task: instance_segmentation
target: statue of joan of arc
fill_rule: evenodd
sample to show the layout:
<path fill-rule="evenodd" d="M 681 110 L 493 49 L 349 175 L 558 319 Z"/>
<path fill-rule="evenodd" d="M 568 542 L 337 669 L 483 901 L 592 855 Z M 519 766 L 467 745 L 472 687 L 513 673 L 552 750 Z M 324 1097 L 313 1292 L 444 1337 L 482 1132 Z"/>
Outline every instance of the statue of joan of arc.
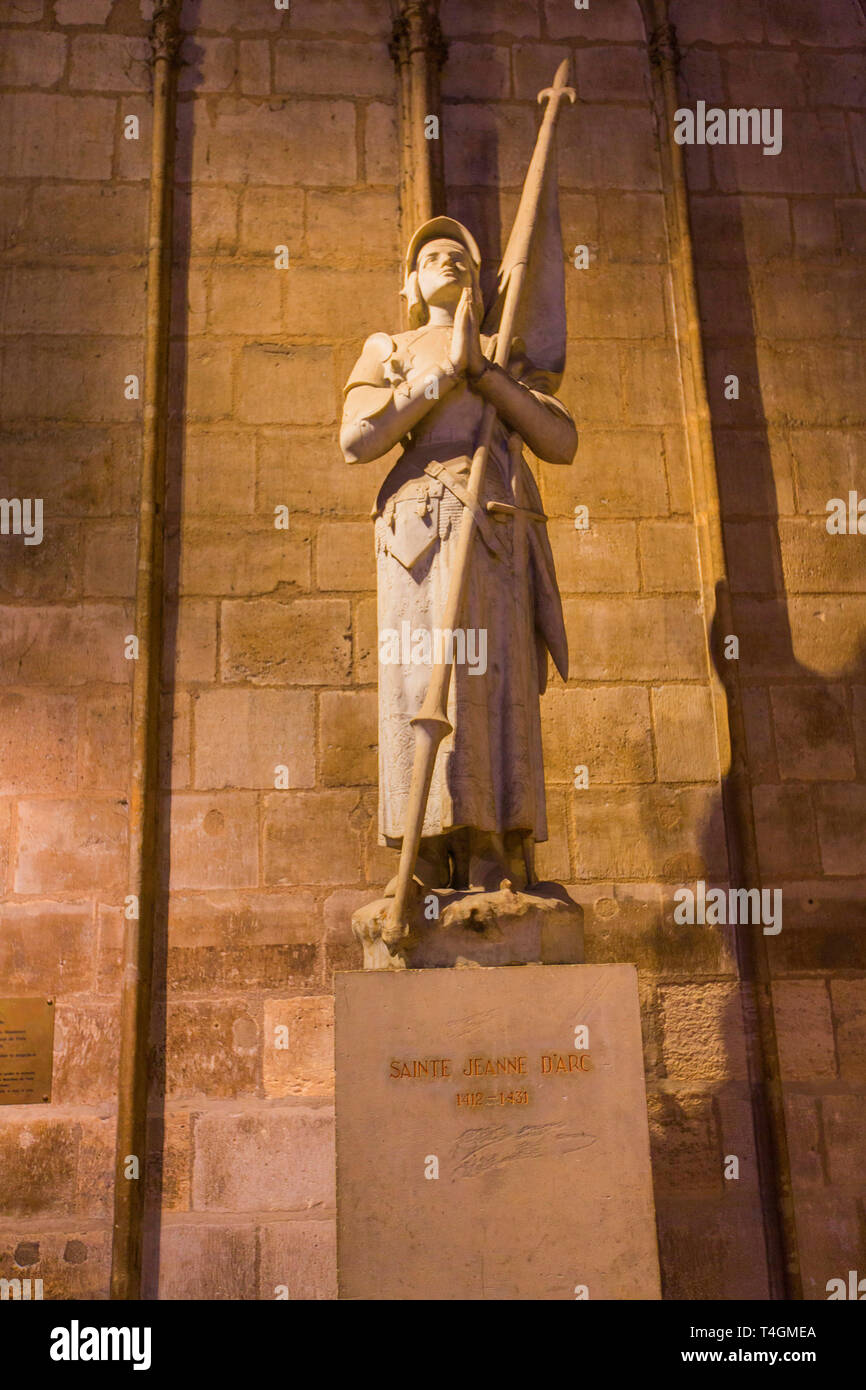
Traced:
<path fill-rule="evenodd" d="M 578 439 L 571 415 L 555 397 L 564 363 L 563 259 L 557 212 L 546 290 L 528 286 L 529 315 L 511 346 L 507 370 L 495 364 L 496 333 L 479 331 L 484 313 L 479 285 L 480 253 L 471 232 L 451 217 L 437 216 L 417 229 L 407 251 L 404 288 L 411 328 L 395 335 L 378 331 L 368 338 L 346 384 L 340 446 L 349 464 L 376 460 L 400 443 L 403 451 L 380 491 L 374 508 L 379 640 L 379 843 L 400 848 L 413 764 L 414 735 L 410 722 L 423 704 L 436 643 L 452 643 L 453 670 L 446 714 L 453 729 L 440 746 L 433 771 L 415 874 L 422 887 L 497 890 L 504 878 L 520 889 L 534 881 L 533 844 L 547 839 L 539 698 L 546 685 L 548 652 L 562 677 L 567 678 L 567 647 L 559 593 L 539 490 L 523 455 L 524 445 L 548 464 L 570 464 Z M 441 624 L 462 514 L 473 507 L 477 527 L 460 632 L 442 632 Z M 482 412 L 489 401 L 497 416 L 481 495 L 475 500 L 466 490 Z M 496 329 L 495 305 L 484 325 Z"/>

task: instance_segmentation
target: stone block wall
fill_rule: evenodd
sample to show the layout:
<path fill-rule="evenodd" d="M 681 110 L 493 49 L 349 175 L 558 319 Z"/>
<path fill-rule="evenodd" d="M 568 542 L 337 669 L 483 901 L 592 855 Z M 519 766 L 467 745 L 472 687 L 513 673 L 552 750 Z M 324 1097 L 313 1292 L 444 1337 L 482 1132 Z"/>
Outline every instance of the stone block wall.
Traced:
<path fill-rule="evenodd" d="M 0 875 L 0 996 L 43 994 L 57 1001 L 52 1104 L 3 1108 L 0 1131 L 0 1275 L 43 1278 L 46 1297 L 105 1297 L 108 1287 L 117 1070 L 117 945 L 125 883 L 131 665 L 123 653 L 132 618 L 141 403 L 129 396 L 128 377 L 143 373 L 144 259 L 149 163 L 147 26 L 131 5 L 112 17 L 110 4 L 13 2 L 2 4 L 0 143 L 2 250 L 0 497 L 43 501 L 43 540 L 28 546 L 21 534 L 0 536 Z M 139 140 L 123 138 L 127 115 L 141 117 Z"/>
<path fill-rule="evenodd" d="M 395 73 L 387 47 L 392 25 L 386 5 L 306 4 L 287 17 L 267 5 L 186 5 L 187 38 L 179 117 L 177 296 L 173 333 L 176 490 L 172 502 L 172 630 L 178 656 L 166 688 L 172 716 L 165 1084 L 172 1138 L 165 1165 L 179 1176 L 165 1181 L 160 1290 L 163 1297 L 275 1298 L 333 1298 L 335 1294 L 332 968 L 356 963 L 348 916 L 382 874 L 373 825 L 376 806 L 376 631 L 370 507 L 387 465 L 349 470 L 336 445 L 342 385 L 367 333 L 400 320 Z"/>
<path fill-rule="evenodd" d="M 341 386 L 367 334 L 401 327 L 396 78 L 386 0 L 308 0 L 279 12 L 269 0 L 186 0 L 178 108 L 164 698 L 164 932 L 153 1055 L 157 1093 L 151 1215 L 162 1214 L 150 1288 L 169 1298 L 334 1298 L 332 971 L 360 966 L 348 918 L 395 870 L 377 843 L 375 570 L 369 509 L 392 458 L 349 468 L 336 446 Z M 727 880 L 722 780 L 712 719 L 708 631 L 701 595 L 647 39 L 636 0 L 576 7 L 568 0 L 444 0 L 443 134 L 449 210 L 476 231 L 489 270 L 506 240 L 537 125 L 535 94 L 570 53 L 579 104 L 561 115 L 559 165 L 570 343 L 562 395 L 582 435 L 572 468 L 536 464 L 564 598 L 572 666 L 567 684 L 553 674 L 542 706 L 551 831 L 539 868 L 567 883 L 586 913 L 588 960 L 636 960 L 641 971 L 657 1209 L 666 1297 L 763 1297 L 766 1287 L 740 1002 L 730 929 L 674 924 L 676 887 Z M 45 498 L 44 544 L 0 537 L 0 833 L 5 895 L 0 906 L 0 994 L 51 992 L 59 1008 L 53 1104 L 3 1109 L 0 1269 L 44 1277 L 47 1296 L 106 1296 L 113 1156 L 118 969 L 124 887 L 130 664 L 123 658 L 133 586 L 141 404 L 124 396 L 124 378 L 141 370 L 149 126 L 147 6 L 128 0 L 9 0 L 3 17 L 3 414 L 2 496 Z M 749 725 L 749 753 L 765 885 L 784 889 L 784 929 L 770 942 L 808 1297 L 860 1261 L 856 1156 L 863 1129 L 862 779 L 859 538 L 825 533 L 825 501 L 857 487 L 862 427 L 863 93 L 856 74 L 862 14 L 855 0 L 820 7 L 761 0 L 711 7 L 678 0 L 681 101 L 783 107 L 784 151 L 687 148 L 704 338 Z M 720 384 L 730 371 L 740 376 L 740 400 L 726 401 Z M 140 117 L 140 140 L 124 139 L 126 116 Z M 725 1180 L 725 1156 L 739 1157 L 740 1178 Z"/>

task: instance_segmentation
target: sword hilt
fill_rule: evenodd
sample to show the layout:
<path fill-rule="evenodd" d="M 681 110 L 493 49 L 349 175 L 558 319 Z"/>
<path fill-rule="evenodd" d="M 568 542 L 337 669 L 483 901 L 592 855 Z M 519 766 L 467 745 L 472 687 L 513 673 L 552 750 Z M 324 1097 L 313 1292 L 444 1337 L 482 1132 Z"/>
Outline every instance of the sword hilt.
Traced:
<path fill-rule="evenodd" d="M 576 100 L 576 91 L 571 87 L 564 84 L 569 64 L 569 59 L 565 58 L 559 66 L 555 75 L 553 85 L 542 90 L 538 93 L 537 100 L 539 104 L 544 100 L 567 96 L 573 105 Z"/>
<path fill-rule="evenodd" d="M 541 90 L 537 96 L 537 102 L 540 104 L 544 99 L 563 96 L 567 96 L 573 105 L 576 100 L 576 93 L 573 88 L 566 86 L 557 88 L 555 87 L 549 87 Z"/>

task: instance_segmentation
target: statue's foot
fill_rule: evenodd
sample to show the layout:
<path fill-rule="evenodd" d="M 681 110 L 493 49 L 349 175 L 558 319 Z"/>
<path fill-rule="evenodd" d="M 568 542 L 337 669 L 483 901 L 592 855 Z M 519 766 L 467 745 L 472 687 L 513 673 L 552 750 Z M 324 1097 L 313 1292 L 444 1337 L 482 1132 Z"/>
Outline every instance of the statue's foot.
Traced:
<path fill-rule="evenodd" d="M 513 881 L 512 869 L 506 857 L 497 851 L 496 847 L 491 845 L 478 848 L 470 857 L 468 877 L 469 889 L 493 892 L 498 890 L 503 880 Z"/>
<path fill-rule="evenodd" d="M 420 853 L 416 861 L 413 882 L 421 892 L 450 887 L 450 866 L 447 853 L 443 851 L 442 853 Z M 384 889 L 384 897 L 395 897 L 398 875 L 394 875 Z"/>
<path fill-rule="evenodd" d="M 529 880 L 528 864 L 523 853 L 521 832 L 509 832 L 507 836 L 489 832 L 471 831 L 468 875 L 468 888 L 490 893 L 498 891 L 505 882 L 521 891 L 527 888 Z"/>

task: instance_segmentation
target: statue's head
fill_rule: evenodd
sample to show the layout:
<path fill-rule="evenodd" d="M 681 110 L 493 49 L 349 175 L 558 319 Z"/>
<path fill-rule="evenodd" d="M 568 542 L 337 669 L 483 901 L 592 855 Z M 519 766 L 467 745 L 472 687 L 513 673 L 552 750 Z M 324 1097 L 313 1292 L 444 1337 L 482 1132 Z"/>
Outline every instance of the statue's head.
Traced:
<path fill-rule="evenodd" d="M 454 219 L 442 216 L 424 223 L 413 235 L 406 256 L 406 272 L 402 294 L 407 302 L 410 327 L 421 327 L 429 320 L 429 305 L 437 305 L 454 311 L 464 288 L 471 287 L 479 322 L 483 316 L 483 304 L 480 288 L 480 254 L 477 244 L 468 229 Z"/>

